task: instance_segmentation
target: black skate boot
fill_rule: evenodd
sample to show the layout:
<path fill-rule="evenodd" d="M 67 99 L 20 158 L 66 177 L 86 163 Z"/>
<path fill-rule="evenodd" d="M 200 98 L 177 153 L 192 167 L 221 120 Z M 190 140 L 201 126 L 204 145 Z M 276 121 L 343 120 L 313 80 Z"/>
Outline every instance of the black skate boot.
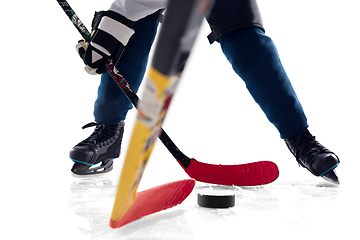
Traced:
<path fill-rule="evenodd" d="M 83 129 L 89 127 L 96 126 L 94 132 L 86 139 L 75 146 L 70 150 L 70 158 L 75 162 L 71 170 L 74 175 L 79 176 L 100 174 L 108 172 L 112 170 L 113 166 L 113 159 L 118 158 L 120 154 L 122 138 L 124 129 L 124 121 L 122 121 L 117 125 L 109 125 L 97 123 L 90 123 L 84 126 L 83 125 Z"/>
<path fill-rule="evenodd" d="M 339 180 L 334 171 L 340 162 L 338 157 L 334 153 L 327 149 L 318 142 L 315 139 L 307 129 L 305 132 L 293 138 L 284 140 L 289 149 L 296 158 L 296 159 L 301 166 L 308 169 L 313 175 L 322 177 L 326 180 L 331 182 L 335 184 L 339 184 Z"/>

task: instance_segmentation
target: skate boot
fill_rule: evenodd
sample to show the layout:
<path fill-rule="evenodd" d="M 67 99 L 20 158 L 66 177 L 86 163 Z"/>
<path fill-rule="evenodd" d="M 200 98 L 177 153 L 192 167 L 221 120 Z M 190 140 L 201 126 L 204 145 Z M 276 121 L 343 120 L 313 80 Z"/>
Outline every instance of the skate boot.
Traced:
<path fill-rule="evenodd" d="M 323 146 L 318 142 L 315 139 L 307 129 L 305 132 L 297 136 L 290 139 L 285 139 L 285 142 L 289 149 L 296 158 L 296 159 L 301 166 L 308 169 L 313 175 L 322 177 L 326 180 L 331 182 L 335 184 L 339 184 L 338 178 L 334 171 L 340 162 L 338 157 L 332 152 Z"/>
<path fill-rule="evenodd" d="M 96 126 L 95 130 L 88 138 L 83 141 L 79 143 L 70 150 L 70 159 L 75 162 L 71 170 L 75 176 L 94 175 L 99 174 L 106 173 L 112 170 L 113 166 L 113 159 L 119 157 L 121 148 L 121 144 L 124 128 L 124 121 L 122 121 L 117 125 L 109 125 L 97 123 L 90 123 L 82 127 L 84 129 L 88 127 Z"/>

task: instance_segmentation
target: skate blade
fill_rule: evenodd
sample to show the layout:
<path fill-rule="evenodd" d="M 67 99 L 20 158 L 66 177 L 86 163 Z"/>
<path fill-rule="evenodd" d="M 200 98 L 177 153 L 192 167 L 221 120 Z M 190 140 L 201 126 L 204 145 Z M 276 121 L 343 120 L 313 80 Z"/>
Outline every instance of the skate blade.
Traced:
<path fill-rule="evenodd" d="M 113 168 L 113 159 L 107 159 L 100 164 L 101 163 L 92 166 L 87 165 L 76 162 L 71 170 L 72 177 L 81 178 L 98 177 L 103 176 L 109 174 L 110 172 Z"/>
<path fill-rule="evenodd" d="M 335 170 L 331 170 L 321 176 L 322 178 L 328 182 L 336 185 L 340 185 L 340 182 L 335 172 Z"/>
<path fill-rule="evenodd" d="M 77 174 L 72 171 L 71 172 L 71 176 L 77 178 L 96 178 L 104 176 L 111 174 L 110 173 L 109 171 L 105 172 L 87 173 L 89 174 Z"/>

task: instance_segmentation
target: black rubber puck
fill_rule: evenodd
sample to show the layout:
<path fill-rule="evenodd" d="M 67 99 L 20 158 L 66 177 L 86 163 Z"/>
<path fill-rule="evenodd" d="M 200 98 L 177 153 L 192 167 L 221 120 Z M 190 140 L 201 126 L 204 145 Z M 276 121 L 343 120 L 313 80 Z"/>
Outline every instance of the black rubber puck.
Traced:
<path fill-rule="evenodd" d="M 234 206 L 235 204 L 235 195 L 233 194 L 221 194 L 209 193 L 211 194 L 205 193 L 198 193 L 198 205 L 202 207 L 213 208 L 229 208 Z"/>

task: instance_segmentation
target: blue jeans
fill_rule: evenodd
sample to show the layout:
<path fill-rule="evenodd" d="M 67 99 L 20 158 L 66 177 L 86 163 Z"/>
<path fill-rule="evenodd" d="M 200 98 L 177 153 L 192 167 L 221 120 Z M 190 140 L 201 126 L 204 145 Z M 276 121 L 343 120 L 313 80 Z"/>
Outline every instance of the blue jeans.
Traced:
<path fill-rule="evenodd" d="M 255 27 L 253 28 L 244 28 L 232 31 L 221 36 L 219 39 L 223 52 L 232 65 L 234 70 L 245 82 L 247 88 L 254 99 L 259 105 L 269 120 L 279 131 L 281 138 L 290 138 L 304 132 L 308 126 L 305 114 L 299 101 L 292 87 L 288 77 L 279 59 L 276 47 L 271 39 L 265 35 L 263 31 Z M 138 21 L 134 27 L 135 33 L 130 40 L 120 60 L 116 66 L 133 89 L 137 91 L 142 81 L 146 68 L 149 52 L 157 31 L 158 21 L 157 17 L 151 15 Z M 125 119 L 127 113 L 132 107 L 131 103 L 116 84 L 108 73 L 102 75 L 100 85 L 98 89 L 98 97 L 95 103 L 94 115 L 96 122 L 108 124 L 116 124 Z"/>

